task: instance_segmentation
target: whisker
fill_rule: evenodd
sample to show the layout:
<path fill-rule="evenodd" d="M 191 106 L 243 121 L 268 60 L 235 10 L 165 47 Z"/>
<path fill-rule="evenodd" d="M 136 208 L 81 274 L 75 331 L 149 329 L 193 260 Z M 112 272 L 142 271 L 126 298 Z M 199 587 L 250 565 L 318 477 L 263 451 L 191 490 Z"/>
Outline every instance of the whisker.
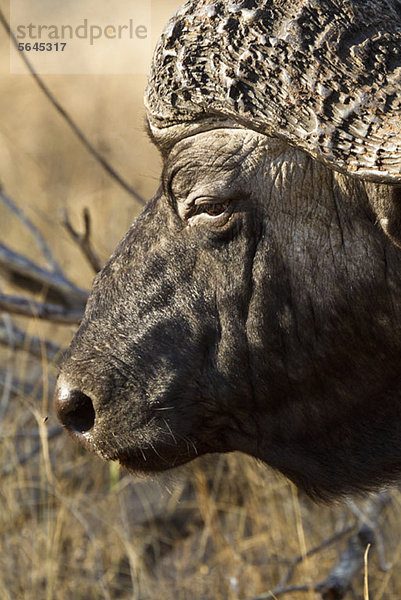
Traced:
<path fill-rule="evenodd" d="M 163 418 L 163 421 L 165 425 L 170 433 L 173 440 L 176 446 L 178 445 L 177 439 L 172 431 L 170 426 L 166 420 L 166 419 Z"/>
<path fill-rule="evenodd" d="M 163 461 L 167 463 L 168 462 L 165 458 L 161 456 L 159 452 L 156 450 L 155 446 L 151 443 L 150 445 L 152 449 L 159 458 Z"/>

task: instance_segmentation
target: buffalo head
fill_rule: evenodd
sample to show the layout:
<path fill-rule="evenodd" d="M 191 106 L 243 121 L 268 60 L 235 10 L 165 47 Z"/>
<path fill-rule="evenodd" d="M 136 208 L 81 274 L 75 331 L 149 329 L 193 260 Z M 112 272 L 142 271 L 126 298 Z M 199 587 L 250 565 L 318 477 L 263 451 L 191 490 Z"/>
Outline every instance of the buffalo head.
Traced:
<path fill-rule="evenodd" d="M 190 0 L 171 20 L 157 47 L 146 97 L 150 135 L 163 154 L 162 186 L 126 235 L 94 283 L 83 320 L 62 365 L 55 402 L 60 420 L 80 443 L 104 458 L 118 460 L 130 470 L 153 471 L 168 469 L 206 453 L 239 450 L 259 458 L 288 476 L 311 494 L 325 496 L 373 487 L 394 481 L 401 473 L 401 250 L 401 119 L 401 16 L 397 0 L 315 0 L 311 2 Z"/>

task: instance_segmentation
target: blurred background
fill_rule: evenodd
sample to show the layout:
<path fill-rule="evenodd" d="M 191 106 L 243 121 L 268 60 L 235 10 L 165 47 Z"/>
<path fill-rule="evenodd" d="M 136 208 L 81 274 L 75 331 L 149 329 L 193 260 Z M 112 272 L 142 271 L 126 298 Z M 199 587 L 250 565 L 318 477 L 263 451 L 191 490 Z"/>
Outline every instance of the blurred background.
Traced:
<path fill-rule="evenodd" d="M 239 455 L 209 457 L 158 478 L 134 478 L 78 449 L 58 427 L 51 405 L 59 354 L 67 346 L 77 326 L 0 313 L 2 340 L 0 347 L 0 600 L 176 599 L 215 600 L 287 597 L 317 599 L 323 596 L 313 585 L 326 579 L 360 525 L 360 512 L 366 504 L 339 503 L 333 507 L 317 506 L 297 492 L 291 484 L 251 458 Z M 76 233 L 84 232 L 83 209 L 89 210 L 92 247 L 103 264 L 143 206 L 107 174 L 74 133 L 30 75 L 10 74 L 9 36 L 0 25 L 0 186 L 5 199 L 0 204 L 0 244 L 45 268 L 49 267 L 37 241 L 39 234 L 45 240 L 64 275 L 82 290 L 89 290 L 95 272 L 65 226 L 66 217 Z M 146 75 L 63 75 L 43 75 L 42 80 L 93 146 L 143 199 L 150 199 L 158 187 L 162 161 L 145 133 L 143 99 Z M 367 563 L 355 572 L 351 587 L 341 595 L 329 595 L 325 598 L 365 598 L 400 600 L 401 506 L 399 492 L 393 490 L 373 525 L 377 535 Z M 29 290 L 0 267 L 0 293 L 19 295 L 39 301 L 46 299 L 46 289 Z M 152 47 L 179 1 L 152 0 Z M 39 233 L 33 235 L 22 219 L 21 210 Z M 17 329 L 26 333 L 21 344 L 15 343 Z M 9 20 L 9 6 L 1 0 L 1 10 Z M 364 576 L 369 576 L 369 593 Z"/>

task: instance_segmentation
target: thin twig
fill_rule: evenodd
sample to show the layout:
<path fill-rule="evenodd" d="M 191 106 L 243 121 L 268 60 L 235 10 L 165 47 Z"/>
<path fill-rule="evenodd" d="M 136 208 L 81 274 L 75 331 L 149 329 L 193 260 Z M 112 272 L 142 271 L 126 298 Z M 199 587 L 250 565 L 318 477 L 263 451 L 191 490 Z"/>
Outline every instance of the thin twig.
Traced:
<path fill-rule="evenodd" d="M 341 600 L 351 588 L 353 580 L 364 567 L 366 548 L 375 544 L 379 519 L 384 509 L 390 501 L 389 492 L 383 492 L 374 495 L 367 500 L 362 510 L 355 511 L 360 519 L 359 527 L 355 534 L 350 537 L 346 546 L 337 563 L 331 570 L 325 580 L 313 585 L 312 590 L 321 594 L 322 600 Z M 307 592 L 311 590 L 311 585 L 287 585 L 289 578 L 287 573 L 280 584 L 272 590 L 256 597 L 251 600 L 271 600 L 287 594 L 298 592 Z M 317 552 L 320 548 L 324 547 L 333 541 L 333 537 L 341 537 L 347 528 L 325 542 L 309 551 L 307 555 Z M 290 578 L 294 569 L 292 564 L 289 571 Z M 300 562 L 297 557 L 296 564 Z M 349 530 L 354 529 L 350 525 Z"/>
<path fill-rule="evenodd" d="M 110 176 L 125 190 L 141 204 L 145 205 L 146 203 L 143 197 L 122 178 L 117 172 L 100 154 L 89 141 L 85 135 L 67 112 L 57 100 L 43 81 L 35 71 L 33 66 L 24 52 L 18 52 L 28 69 L 30 73 L 39 87 L 54 107 L 66 122 L 70 128 L 89 152 Z M 0 8 L 0 21 L 8 34 L 16 49 L 18 49 L 18 42 L 13 33 L 8 22 Z"/>
<path fill-rule="evenodd" d="M 13 373 L 12 367 L 5 370 L 4 383 L 3 382 L 0 388 L 0 391 L 2 391 L 1 395 L 0 408 L 0 423 L 4 422 L 4 416 L 8 410 L 10 398 L 12 393 Z"/>
<path fill-rule="evenodd" d="M 68 213 L 66 210 L 65 212 L 63 224 L 66 229 L 72 238 L 77 244 L 85 257 L 93 269 L 95 273 L 99 272 L 102 267 L 99 259 L 92 246 L 90 237 L 91 235 L 91 223 L 89 210 L 84 207 L 83 214 L 84 225 L 85 229 L 83 234 L 78 233 L 73 227 L 69 219 Z"/>
<path fill-rule="evenodd" d="M 42 268 L 25 257 L 0 243 L 0 266 L 13 277 L 17 279 L 16 283 L 21 287 L 30 291 L 40 291 L 44 286 L 49 292 L 53 292 L 60 296 L 66 305 L 71 307 L 80 308 L 84 306 L 87 300 L 88 294 L 85 290 L 79 288 L 72 283 L 61 273 L 55 273 Z"/>
<path fill-rule="evenodd" d="M 34 384 L 23 381 L 15 377 L 14 376 L 9 385 L 12 397 L 20 400 L 29 398 L 34 405 L 41 399 L 43 399 L 44 391 L 43 386 L 38 382 Z M 0 390 L 4 388 L 7 383 L 7 373 L 8 369 L 4 369 L 0 367 Z M 56 382 L 52 382 L 52 384 Z"/>
<path fill-rule="evenodd" d="M 15 464 L 8 463 L 7 466 L 2 469 L 1 474 L 1 478 L 5 478 L 15 471 L 18 467 L 22 466 L 39 453 L 42 447 L 42 442 L 37 442 L 30 451 L 23 455 L 18 458 Z M 55 426 L 48 430 L 48 441 L 57 437 L 63 432 L 63 428 L 60 426 Z"/>
<path fill-rule="evenodd" d="M 354 578 L 364 568 L 365 554 L 368 545 L 375 546 L 379 519 L 384 509 L 390 501 L 389 493 L 385 491 L 372 496 L 366 501 L 360 514 L 361 520 L 359 528 L 356 534 L 350 538 L 347 546 L 340 558 L 339 562 L 335 566 L 330 572 L 321 590 L 323 600 L 341 600 L 349 589 Z"/>
<path fill-rule="evenodd" d="M 343 528 L 341 531 L 337 532 L 328 538 L 324 540 L 318 545 L 312 548 L 304 555 L 300 555 L 295 558 L 291 563 L 286 574 L 284 576 L 276 588 L 279 589 L 285 588 L 285 587 L 293 576 L 296 567 L 306 558 L 308 558 L 328 547 L 343 537 L 348 534 L 354 529 L 355 525 L 350 524 Z"/>
<path fill-rule="evenodd" d="M 348 499 L 348 505 L 361 522 L 365 522 L 375 531 L 375 541 L 380 563 L 380 568 L 384 573 L 391 569 L 391 565 L 386 560 L 384 546 L 383 537 L 380 531 L 377 527 L 377 513 L 381 511 L 390 501 L 389 493 L 385 491 L 373 497 L 373 501 L 369 498 L 360 509 L 352 499 Z"/>
<path fill-rule="evenodd" d="M 0 185 L 0 198 L 10 211 L 14 213 L 24 225 L 32 234 L 40 249 L 48 264 L 52 269 L 53 273 L 57 274 L 61 277 L 63 277 L 63 273 L 55 258 L 54 257 L 52 252 L 42 235 L 30 220 L 24 213 L 15 203 L 10 197 L 6 195 Z"/>
<path fill-rule="evenodd" d="M 83 314 L 83 310 L 68 309 L 63 306 L 43 303 L 31 300 L 18 296 L 0 294 L 0 310 L 11 313 L 33 318 L 36 318 L 62 324 L 77 324 L 82 320 Z"/>
<path fill-rule="evenodd" d="M 8 432 L 0 433 L 0 438 L 3 439 L 7 438 L 18 439 L 38 439 L 42 436 L 40 431 L 37 427 L 36 429 L 25 430 L 21 430 L 14 432 L 11 434 Z M 61 429 L 62 431 L 62 426 L 56 425 L 49 428 L 48 431 L 51 432 Z"/>
<path fill-rule="evenodd" d="M 352 581 L 358 573 L 362 570 L 364 563 L 364 558 L 366 547 L 374 542 L 374 538 L 372 530 L 367 526 L 363 526 L 355 535 L 351 536 L 346 547 L 337 564 L 333 567 L 325 581 L 321 584 L 320 589 L 323 600 L 339 600 L 343 598 L 349 589 Z"/>
<path fill-rule="evenodd" d="M 274 591 L 268 592 L 257 597 L 252 600 L 274 600 L 274 599 L 284 595 L 296 592 L 309 592 L 311 588 L 309 585 L 296 585 L 290 586 L 280 588 L 276 588 Z"/>
<path fill-rule="evenodd" d="M 14 350 L 23 350 L 36 357 L 42 359 L 44 352 L 48 361 L 52 361 L 62 353 L 62 349 L 56 344 L 47 340 L 42 340 L 37 337 L 31 337 L 17 327 L 10 319 L 10 323 L 8 326 L 0 319 L 0 344 L 8 346 Z"/>

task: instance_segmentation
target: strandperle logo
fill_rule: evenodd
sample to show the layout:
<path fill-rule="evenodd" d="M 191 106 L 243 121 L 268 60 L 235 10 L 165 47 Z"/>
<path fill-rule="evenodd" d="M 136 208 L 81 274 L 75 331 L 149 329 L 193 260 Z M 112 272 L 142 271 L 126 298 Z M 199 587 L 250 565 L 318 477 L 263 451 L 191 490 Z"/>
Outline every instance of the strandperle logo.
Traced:
<path fill-rule="evenodd" d="M 82 40 L 89 40 L 90 45 L 94 45 L 96 41 L 103 39 L 115 40 L 130 39 L 144 40 L 148 39 L 148 29 L 146 25 L 138 24 L 131 18 L 126 24 L 110 24 L 103 26 L 89 22 L 85 17 L 80 25 L 74 26 L 66 24 L 57 25 L 53 24 L 40 24 L 30 23 L 26 25 L 17 25 L 16 30 L 16 38 L 20 41 L 39 41 L 43 39 L 53 41 L 65 41 L 77 39 Z"/>

